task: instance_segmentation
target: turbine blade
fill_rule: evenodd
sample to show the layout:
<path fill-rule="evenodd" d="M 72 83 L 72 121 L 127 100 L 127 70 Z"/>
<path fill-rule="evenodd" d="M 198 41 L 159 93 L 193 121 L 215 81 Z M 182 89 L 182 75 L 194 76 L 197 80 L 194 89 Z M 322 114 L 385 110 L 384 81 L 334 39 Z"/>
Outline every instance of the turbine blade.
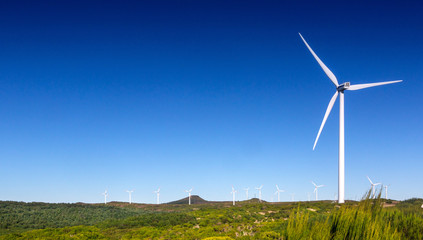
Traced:
<path fill-rule="evenodd" d="M 315 186 L 317 186 L 312 180 L 311 183 Z"/>
<path fill-rule="evenodd" d="M 314 57 L 326 74 L 335 85 L 337 88 L 339 86 L 337 79 L 333 73 L 331 71 L 320 59 L 311 48 L 306 41 L 302 36 L 299 32 L 299 34 L 300 36 L 307 47 Z"/>
<path fill-rule="evenodd" d="M 398 80 L 394 81 L 380 82 L 376 83 L 360 84 L 350 85 L 350 87 L 346 89 L 348 90 L 357 90 L 372 87 L 383 85 L 395 83 L 404 81 L 402 80 Z"/>
<path fill-rule="evenodd" d="M 373 183 L 369 177 L 367 176 L 368 179 L 371 184 L 373 185 Z"/>
<path fill-rule="evenodd" d="M 314 144 L 313 149 L 314 150 L 317 143 L 322 130 L 329 115 L 337 98 L 338 94 L 338 92 L 337 90 L 331 99 L 328 106 L 326 111 L 321 125 L 317 136 Z"/>

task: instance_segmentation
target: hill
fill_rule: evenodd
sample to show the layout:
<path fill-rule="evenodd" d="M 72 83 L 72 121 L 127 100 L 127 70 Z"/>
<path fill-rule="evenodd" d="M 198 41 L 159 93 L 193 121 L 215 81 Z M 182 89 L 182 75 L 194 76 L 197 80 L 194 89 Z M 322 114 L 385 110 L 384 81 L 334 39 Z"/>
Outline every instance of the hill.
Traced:
<path fill-rule="evenodd" d="M 191 204 L 202 204 L 213 203 L 203 199 L 197 195 L 192 195 L 191 198 Z M 187 196 L 186 198 L 182 198 L 182 199 L 166 203 L 169 204 L 187 204 L 189 203 L 189 199 Z"/>
<path fill-rule="evenodd" d="M 232 201 L 209 201 L 204 199 L 197 195 L 192 195 L 191 198 L 191 204 L 215 204 L 232 205 Z M 188 201 L 188 197 L 187 197 L 174 201 L 166 203 L 167 204 L 173 205 L 174 204 L 188 204 L 189 200 Z M 259 199 L 257 198 L 252 198 L 252 199 L 240 201 L 236 201 L 236 204 L 253 203 L 260 203 Z M 261 203 L 267 203 L 266 201 L 262 200 Z"/>

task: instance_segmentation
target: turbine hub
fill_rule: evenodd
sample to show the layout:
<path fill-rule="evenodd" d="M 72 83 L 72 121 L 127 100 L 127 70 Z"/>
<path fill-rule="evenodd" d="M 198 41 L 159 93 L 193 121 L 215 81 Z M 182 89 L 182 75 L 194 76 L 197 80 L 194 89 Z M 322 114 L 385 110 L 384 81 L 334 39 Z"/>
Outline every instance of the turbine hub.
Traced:
<path fill-rule="evenodd" d="M 348 88 L 350 87 L 350 82 L 346 82 L 341 84 L 337 87 L 337 91 L 342 92 Z"/>

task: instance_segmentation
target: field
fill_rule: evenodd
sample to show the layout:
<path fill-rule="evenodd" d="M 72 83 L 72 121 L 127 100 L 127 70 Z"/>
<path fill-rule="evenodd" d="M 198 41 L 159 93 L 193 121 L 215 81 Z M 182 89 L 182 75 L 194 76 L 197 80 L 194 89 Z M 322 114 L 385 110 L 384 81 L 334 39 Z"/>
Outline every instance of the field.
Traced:
<path fill-rule="evenodd" d="M 234 206 L 229 202 L 212 202 L 200 201 L 190 206 L 181 201 L 170 204 L 153 205 L 149 204 L 132 204 L 113 202 L 106 205 L 102 204 L 52 204 L 44 203 L 0 202 L 0 239 L 423 239 L 423 199 L 414 199 L 398 202 L 379 198 L 370 200 L 368 196 L 360 202 L 348 202 L 342 206 L 328 201 L 287 203 L 260 203 L 255 199 L 239 202 Z"/>

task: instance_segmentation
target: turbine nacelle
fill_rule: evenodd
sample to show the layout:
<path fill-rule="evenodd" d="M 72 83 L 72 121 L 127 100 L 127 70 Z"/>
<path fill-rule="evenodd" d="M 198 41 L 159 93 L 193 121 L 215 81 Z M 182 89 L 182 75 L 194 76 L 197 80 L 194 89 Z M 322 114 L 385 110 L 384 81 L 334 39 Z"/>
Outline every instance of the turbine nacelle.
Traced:
<path fill-rule="evenodd" d="M 338 86 L 337 85 L 337 90 L 338 92 L 342 92 L 350 87 L 350 82 L 346 82 L 342 84 Z"/>

